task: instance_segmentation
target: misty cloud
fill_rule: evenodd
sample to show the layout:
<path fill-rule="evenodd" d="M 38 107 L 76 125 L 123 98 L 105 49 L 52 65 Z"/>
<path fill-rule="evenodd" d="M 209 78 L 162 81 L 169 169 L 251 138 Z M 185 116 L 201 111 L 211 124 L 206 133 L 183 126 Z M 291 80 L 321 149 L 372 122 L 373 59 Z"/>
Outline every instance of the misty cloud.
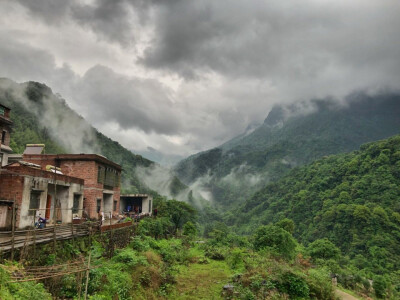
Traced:
<path fill-rule="evenodd" d="M 77 87 L 79 96 L 83 99 L 90 99 L 86 102 L 91 121 L 100 120 L 107 122 L 114 121 L 120 125 L 122 129 L 133 128 L 137 128 L 142 130 L 147 133 L 153 131 L 162 134 L 166 134 L 179 133 L 181 126 L 179 118 L 174 114 L 175 104 L 168 97 L 169 91 L 155 80 L 147 79 L 140 79 L 132 77 L 128 78 L 117 74 L 110 69 L 102 66 L 96 66 L 89 70 L 83 77 L 80 83 Z"/>
<path fill-rule="evenodd" d="M 45 83 L 61 94 L 72 108 L 89 120 L 96 128 L 128 148 L 145 152 L 151 147 L 165 154 L 183 156 L 214 147 L 245 131 L 249 124 L 261 123 L 275 104 L 301 102 L 311 99 L 331 97 L 340 100 L 355 90 L 374 91 L 387 87 L 397 89 L 400 81 L 400 40 L 400 4 L 397 0 L 375 1 L 370 0 L 338 1 L 266 1 L 182 1 L 107 0 L 57 1 L 3 1 L 0 5 L 0 75 L 18 81 L 36 80 Z"/>
<path fill-rule="evenodd" d="M 97 139 L 93 128 L 83 119 L 72 114 L 65 114 L 61 112 L 60 107 L 64 105 L 64 100 L 53 95 L 51 90 L 45 91 L 41 102 L 44 104 L 40 108 L 27 98 L 26 93 L 29 84 L 17 84 L 14 82 L 6 80 L 0 80 L 0 95 L 7 92 L 16 101 L 25 107 L 29 111 L 33 113 L 38 117 L 41 127 L 46 129 L 51 136 L 67 149 L 73 153 L 100 153 L 100 150 L 97 144 Z"/>

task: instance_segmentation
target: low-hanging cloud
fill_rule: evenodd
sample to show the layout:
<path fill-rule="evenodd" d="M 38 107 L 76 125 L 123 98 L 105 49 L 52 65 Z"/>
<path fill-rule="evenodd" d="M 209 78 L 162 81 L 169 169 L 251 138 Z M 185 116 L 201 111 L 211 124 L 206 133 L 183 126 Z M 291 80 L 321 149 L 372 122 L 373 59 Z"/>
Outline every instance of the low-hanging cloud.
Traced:
<path fill-rule="evenodd" d="M 16 102 L 23 106 L 28 111 L 36 115 L 39 125 L 48 132 L 48 134 L 68 151 L 74 153 L 100 153 L 100 149 L 98 145 L 95 131 L 84 119 L 74 114 L 67 114 L 68 111 L 62 110 L 65 106 L 65 100 L 54 95 L 50 89 L 42 89 L 41 93 L 41 97 L 39 101 L 40 105 L 28 99 L 27 94 L 27 90 L 33 88 L 27 84 L 18 84 L 10 80 L 0 79 L 0 99 L 6 95 Z"/>
<path fill-rule="evenodd" d="M 170 1 L 118 0 L 46 1 L 2 1 L 0 11 L 4 17 L 0 22 L 0 76 L 9 77 L 17 81 L 34 80 L 44 82 L 63 95 L 70 105 L 102 132 L 118 139 L 121 144 L 131 149 L 146 151 L 149 146 L 163 153 L 185 155 L 214 147 L 244 131 L 249 124 L 261 123 L 273 105 L 330 96 L 338 100 L 355 90 L 374 90 L 384 87 L 397 88 L 400 81 L 400 41 L 400 3 L 396 0 L 377 1 L 367 0 L 281 1 L 234 0 Z"/>

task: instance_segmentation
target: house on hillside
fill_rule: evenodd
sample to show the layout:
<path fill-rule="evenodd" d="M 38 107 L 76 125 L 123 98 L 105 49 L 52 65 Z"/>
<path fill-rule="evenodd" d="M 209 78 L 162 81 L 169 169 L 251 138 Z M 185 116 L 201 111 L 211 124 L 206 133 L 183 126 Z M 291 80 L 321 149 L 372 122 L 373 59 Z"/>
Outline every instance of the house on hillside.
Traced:
<path fill-rule="evenodd" d="M 114 216 L 119 215 L 120 205 L 120 196 L 121 166 L 109 160 L 103 156 L 95 154 L 61 154 L 57 155 L 51 154 L 28 154 L 31 152 L 26 150 L 23 156 L 23 161 L 29 162 L 35 164 L 40 165 L 43 170 L 48 166 L 55 166 L 65 175 L 76 177 L 84 180 L 83 208 L 88 214 L 90 218 L 97 218 L 100 211 L 104 213 L 105 217 Z"/>
<path fill-rule="evenodd" d="M 74 215 L 82 216 L 84 181 L 85 180 L 49 171 L 42 170 L 40 165 L 20 161 L 8 165 L 2 168 L 0 172 L 0 229 L 7 229 L 11 228 L 12 216 L 12 206 L 15 205 L 16 216 L 15 225 L 19 229 L 34 225 L 38 218 L 39 214 L 44 218 L 48 219 L 50 223 L 71 223 Z"/>
<path fill-rule="evenodd" d="M 10 135 L 12 122 L 10 119 L 10 109 L 4 105 L 0 104 L 0 132 L 1 136 L 0 143 L 0 167 L 6 165 L 8 162 L 8 156 L 11 152 L 12 154 L 12 149 L 10 147 Z"/>
<path fill-rule="evenodd" d="M 120 214 L 124 214 L 128 213 L 129 214 L 150 215 L 152 214 L 153 202 L 153 198 L 150 196 L 146 194 L 127 194 L 125 195 L 121 195 L 120 200 Z"/>

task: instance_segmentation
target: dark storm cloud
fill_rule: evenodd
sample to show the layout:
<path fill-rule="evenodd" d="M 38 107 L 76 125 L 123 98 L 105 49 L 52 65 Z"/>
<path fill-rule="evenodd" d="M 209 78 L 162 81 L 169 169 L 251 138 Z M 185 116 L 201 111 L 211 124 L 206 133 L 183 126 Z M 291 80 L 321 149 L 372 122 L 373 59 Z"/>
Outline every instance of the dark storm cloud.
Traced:
<path fill-rule="evenodd" d="M 331 96 L 340 99 L 353 91 L 388 87 L 397 88 L 400 81 L 400 17 L 400 2 L 396 0 L 375 1 L 371 0 L 272 0 L 268 1 L 250 0 L 200 0 L 196 1 L 178 0 L 73 0 L 13 1 L 1 1 L 0 10 L 3 16 L 0 22 L 0 74 L 18 80 L 37 80 L 45 83 L 61 94 L 83 115 L 105 133 L 122 139 L 133 134 L 152 147 L 185 154 L 216 146 L 242 132 L 250 124 L 263 121 L 273 104 Z"/>
<path fill-rule="evenodd" d="M 40 1 L 36 0 L 27 1 L 25 0 L 16 0 L 19 4 L 26 7 L 32 15 L 43 20 L 48 23 L 51 24 L 62 22 L 69 11 L 70 7 L 75 1 L 65 1 L 43 0 Z"/>
<path fill-rule="evenodd" d="M 78 93 L 82 99 L 87 99 L 85 104 L 90 110 L 90 120 L 96 123 L 112 121 L 119 124 L 122 129 L 136 128 L 148 133 L 152 132 L 156 132 L 160 134 L 167 134 L 180 133 L 182 125 L 179 118 L 174 110 L 174 105 L 168 98 L 169 91 L 165 88 L 156 80 L 144 79 L 122 76 L 103 66 L 95 66 L 86 73 L 77 87 L 79 91 Z"/>
<path fill-rule="evenodd" d="M 116 42 L 124 46 L 130 45 L 135 39 L 136 24 L 134 16 L 143 21 L 145 14 L 145 5 L 139 1 L 132 1 L 135 5 L 142 12 L 139 16 L 135 14 L 136 10 L 132 10 L 132 3 L 126 0 L 97 0 L 90 4 L 86 4 L 76 0 L 70 1 L 59 0 L 29 1 L 18 0 L 19 4 L 26 8 L 31 15 L 42 20 L 47 23 L 55 25 L 71 19 L 77 22 L 81 25 L 91 30 L 101 38 L 112 42 Z"/>
<path fill-rule="evenodd" d="M 164 70 L 175 73 L 187 78 L 194 78 L 210 71 L 233 77 L 267 78 L 273 82 L 303 79 L 308 80 L 334 72 L 347 72 L 349 68 L 363 68 L 367 71 L 374 70 L 380 72 L 387 67 L 398 76 L 397 68 L 400 66 L 396 55 L 399 51 L 400 5 L 397 0 L 388 0 L 383 2 L 369 1 L 306 1 L 301 3 L 293 0 L 285 1 L 265 1 L 251 0 L 247 1 L 215 0 L 190 1 L 98 0 L 87 5 L 77 1 L 19 1 L 33 14 L 47 21 L 61 19 L 69 16 L 83 26 L 90 29 L 100 37 L 120 44 L 125 47 L 134 43 L 144 27 L 152 28 L 154 36 L 138 61 L 146 67 Z"/>
<path fill-rule="evenodd" d="M 331 64 L 344 64 L 356 67 L 372 66 L 385 67 L 388 60 L 399 66 L 397 55 L 400 51 L 398 39 L 400 24 L 400 4 L 395 1 L 385 1 L 384 5 L 366 1 L 361 6 L 331 1 L 310 2 L 286 1 L 232 1 L 226 0 L 210 1 L 187 1 L 161 6 L 156 19 L 156 32 L 154 42 L 146 51 L 141 61 L 146 66 L 178 72 L 184 76 L 192 76 L 203 71 L 213 70 L 229 76 L 240 76 L 269 77 L 273 79 L 286 79 L 292 77 L 316 77 L 327 70 Z"/>
<path fill-rule="evenodd" d="M 71 70 L 69 66 L 65 64 L 61 67 L 57 67 L 54 58 L 51 54 L 44 50 L 36 48 L 15 40 L 5 35 L 0 32 L 0 76 L 16 79 L 22 81 L 35 80 L 45 82 L 51 82 L 55 83 L 59 86 L 63 84 L 68 85 L 73 84 L 76 79 L 76 74 Z"/>
<path fill-rule="evenodd" d="M 115 0 L 111 1 L 107 0 L 99 0 L 93 5 L 72 6 L 72 16 L 81 24 L 88 27 L 101 36 L 106 38 L 111 41 L 117 42 L 125 46 L 126 46 L 133 42 L 135 37 L 133 31 L 134 24 L 130 20 L 131 15 L 130 13 L 130 9 L 125 0 Z"/>

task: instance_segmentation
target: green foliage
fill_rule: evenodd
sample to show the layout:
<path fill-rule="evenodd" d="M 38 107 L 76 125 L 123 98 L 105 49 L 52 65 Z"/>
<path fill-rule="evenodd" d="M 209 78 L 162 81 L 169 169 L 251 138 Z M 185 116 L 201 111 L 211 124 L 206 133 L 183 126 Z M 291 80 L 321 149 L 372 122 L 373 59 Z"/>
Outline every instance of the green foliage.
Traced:
<path fill-rule="evenodd" d="M 229 252 L 228 257 L 228 263 L 231 268 L 235 270 L 244 270 L 244 260 L 248 253 L 246 250 L 239 248 L 235 248 Z"/>
<path fill-rule="evenodd" d="M 334 300 L 334 287 L 331 282 L 330 273 L 328 269 L 310 269 L 308 272 L 307 282 L 308 284 L 310 297 L 316 299 L 325 299 Z"/>
<path fill-rule="evenodd" d="M 379 298 L 385 298 L 386 294 L 386 290 L 388 286 L 388 284 L 384 277 L 377 275 L 379 276 L 375 276 L 373 283 L 373 288 L 375 292 L 376 297 Z"/>
<path fill-rule="evenodd" d="M 164 261 L 170 264 L 179 263 L 185 263 L 189 256 L 188 249 L 184 248 L 180 239 L 172 239 L 168 240 L 162 239 L 164 240 L 156 240 L 151 243 L 151 247 L 159 254 L 160 254 L 163 260 Z"/>
<path fill-rule="evenodd" d="M 144 257 L 140 256 L 133 250 L 129 248 L 126 248 L 121 250 L 117 251 L 116 255 L 112 258 L 112 261 L 115 262 L 124 264 L 124 267 L 131 268 L 132 268 L 139 264 L 144 265 L 146 264 L 146 259 L 145 261 Z"/>
<path fill-rule="evenodd" d="M 9 283 L 11 280 L 8 273 L 4 269 L 0 267 L 0 299 L 18 300 L 29 299 L 35 300 L 52 299 L 51 295 L 45 289 L 42 284 L 33 281 L 29 282 L 13 283 Z"/>
<path fill-rule="evenodd" d="M 258 228 L 254 236 L 254 247 L 256 250 L 269 249 L 275 253 L 287 259 L 294 258 L 295 254 L 296 243 L 290 233 L 283 229 L 274 225 L 266 225 Z"/>
<path fill-rule="evenodd" d="M 229 249 L 225 246 L 221 246 L 209 244 L 205 246 L 205 256 L 211 259 L 218 260 L 225 260 L 226 256 L 228 255 Z"/>
<path fill-rule="evenodd" d="M 333 244 L 332 242 L 325 238 L 326 239 L 320 239 L 316 240 L 310 244 L 307 248 L 307 253 L 314 259 L 318 259 L 318 258 L 327 260 L 330 259 L 338 259 L 340 255 L 340 249 Z"/>
<path fill-rule="evenodd" d="M 326 157 L 307 166 L 295 169 L 279 181 L 266 186 L 247 201 L 235 213 L 242 216 L 235 221 L 237 230 L 242 233 L 252 233 L 257 226 L 261 225 L 267 220 L 274 222 L 287 218 L 292 220 L 296 225 L 293 235 L 306 245 L 318 239 L 327 239 L 335 245 L 348 259 L 351 265 L 367 274 L 375 273 L 380 275 L 400 269 L 400 226 L 399 222 L 400 206 L 398 202 L 400 195 L 400 173 L 398 172 L 400 164 L 400 135 L 395 137 L 361 146 L 361 150 L 351 153 Z M 327 249 L 312 254 L 315 258 L 324 259 L 330 257 L 336 259 L 336 250 L 325 243 L 319 242 L 313 246 L 325 245 Z M 329 250 L 334 251 L 327 256 L 321 252 Z"/>
<path fill-rule="evenodd" d="M 190 238 L 195 238 L 197 235 L 197 229 L 195 225 L 191 222 L 189 220 L 188 222 L 184 224 L 183 229 L 183 235 L 184 235 Z"/>
<path fill-rule="evenodd" d="M 148 235 L 153 237 L 157 239 L 158 238 L 166 237 L 167 235 L 168 234 L 173 232 L 174 226 L 171 221 L 168 217 L 158 217 L 153 219 L 151 218 L 142 219 L 137 228 L 137 233 L 142 236 Z"/>
<path fill-rule="evenodd" d="M 241 272 L 233 276 L 232 282 L 235 287 L 234 290 L 237 294 L 237 299 L 244 299 L 250 297 L 249 299 L 320 299 L 335 300 L 334 288 L 331 283 L 328 269 L 312 268 L 306 267 L 297 261 L 290 263 L 290 265 L 286 262 L 281 260 L 278 262 L 264 253 L 260 252 L 251 252 L 242 257 L 245 267 Z"/>
<path fill-rule="evenodd" d="M 170 221 L 174 225 L 173 229 L 173 233 L 176 233 L 177 230 L 182 228 L 185 223 L 189 221 L 195 221 L 197 212 L 190 204 L 181 201 L 173 200 L 161 201 L 158 205 L 158 212 L 159 216 L 164 217 L 168 217 Z"/>
<path fill-rule="evenodd" d="M 308 299 L 309 293 L 309 288 L 307 282 L 301 277 L 293 273 L 289 272 L 287 272 L 282 276 L 281 280 L 282 280 L 278 285 L 278 289 L 289 294 L 291 298 L 302 298 L 307 297 Z"/>
<path fill-rule="evenodd" d="M 275 224 L 276 226 L 280 227 L 285 230 L 291 234 L 293 234 L 295 226 L 293 220 L 286 218 L 283 219 L 279 221 Z"/>

